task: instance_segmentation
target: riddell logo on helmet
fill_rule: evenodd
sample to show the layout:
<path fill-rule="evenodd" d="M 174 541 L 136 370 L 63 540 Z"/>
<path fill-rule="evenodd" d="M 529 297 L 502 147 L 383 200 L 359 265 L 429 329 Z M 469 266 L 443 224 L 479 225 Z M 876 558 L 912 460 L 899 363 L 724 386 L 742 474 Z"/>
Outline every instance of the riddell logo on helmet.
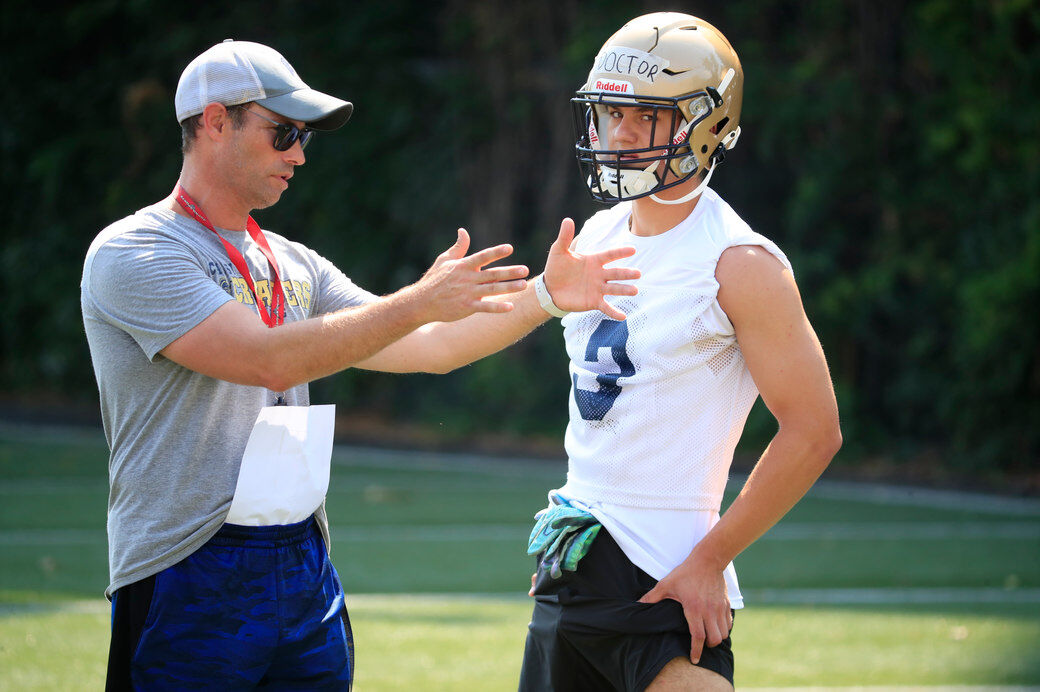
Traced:
<path fill-rule="evenodd" d="M 630 83 L 626 82 L 607 79 L 595 79 L 593 90 L 614 93 L 634 93 L 634 89 Z"/>

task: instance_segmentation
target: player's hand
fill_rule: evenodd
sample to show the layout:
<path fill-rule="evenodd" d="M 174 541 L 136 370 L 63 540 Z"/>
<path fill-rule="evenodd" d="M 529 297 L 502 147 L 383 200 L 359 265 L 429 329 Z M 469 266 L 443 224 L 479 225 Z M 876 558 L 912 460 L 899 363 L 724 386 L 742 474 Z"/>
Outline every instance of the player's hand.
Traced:
<path fill-rule="evenodd" d="M 513 309 L 513 304 L 507 301 L 486 300 L 491 297 L 524 291 L 527 284 L 525 278 L 529 272 L 527 266 L 515 265 L 489 268 L 488 265 L 512 254 L 512 246 L 505 244 L 487 248 L 466 257 L 471 239 L 465 229 L 459 228 L 456 243 L 441 254 L 418 282 L 411 287 L 430 315 L 429 322 L 435 321 L 448 322 L 455 321 L 477 312 L 507 312 Z"/>
<path fill-rule="evenodd" d="M 695 664 L 699 661 L 704 646 L 713 647 L 719 645 L 732 629 L 732 614 L 727 596 L 725 581 L 722 572 L 688 559 L 666 576 L 650 591 L 640 599 L 640 603 L 656 603 L 665 599 L 676 600 L 682 605 L 691 636 L 690 661 Z"/>
<path fill-rule="evenodd" d="M 615 283 L 616 281 L 639 279 L 640 271 L 630 268 L 606 268 L 606 264 L 635 255 L 635 247 L 619 247 L 585 255 L 571 250 L 575 232 L 574 222 L 569 218 L 564 218 L 557 238 L 551 246 L 544 273 L 546 286 L 555 305 L 563 310 L 577 312 L 597 309 L 615 320 L 625 320 L 625 314 L 608 304 L 604 297 L 608 295 L 636 296 L 638 290 L 634 285 Z"/>

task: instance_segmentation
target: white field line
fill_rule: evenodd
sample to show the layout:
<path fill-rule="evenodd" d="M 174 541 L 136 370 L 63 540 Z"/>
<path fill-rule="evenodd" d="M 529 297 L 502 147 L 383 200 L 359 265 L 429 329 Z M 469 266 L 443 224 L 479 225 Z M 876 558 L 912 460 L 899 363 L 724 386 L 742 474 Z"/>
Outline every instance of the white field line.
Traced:
<path fill-rule="evenodd" d="M 44 479 L 35 478 L 30 479 L 4 480 L 0 481 L 0 496 L 16 496 L 28 494 L 53 495 L 95 494 L 103 493 L 107 495 L 108 487 L 108 480 L 95 478 L 81 478 L 75 479 L 63 478 L 59 479 L 49 478 Z"/>
<path fill-rule="evenodd" d="M 741 589 L 744 601 L 753 607 L 756 604 L 783 605 L 880 605 L 903 604 L 988 604 L 1009 603 L 1032 604 L 1040 603 L 1040 588 L 1023 588 L 1007 589 L 991 587 L 970 588 L 918 587 L 914 588 L 874 588 L 764 589 Z"/>
<path fill-rule="evenodd" d="M 742 589 L 743 600 L 752 608 L 759 605 L 812 605 L 816 606 L 867 605 L 963 604 L 1040 604 L 1040 588 L 1023 588 L 1007 589 L 986 587 L 970 588 L 921 587 L 911 588 L 759 589 Z M 352 595 L 350 599 L 411 599 L 421 602 L 452 600 L 482 600 L 497 601 L 524 600 L 528 598 L 524 592 L 507 593 L 418 593 L 384 594 L 371 593 Z"/>
<path fill-rule="evenodd" d="M 1040 501 L 1034 499 L 1007 497 L 863 483 L 839 482 L 822 480 L 809 491 L 809 496 L 820 499 L 884 505 L 896 505 L 1029 518 L 1040 518 Z M 448 474 L 441 480 L 422 479 L 413 484 L 399 481 L 367 483 L 362 490 L 371 488 L 396 492 L 427 490 L 442 483 L 457 489 L 468 488 L 478 491 L 483 488 L 494 487 L 496 479 L 519 477 L 531 480 L 533 470 L 545 470 L 545 461 L 534 462 L 534 469 L 518 467 L 518 462 L 489 459 L 479 465 L 462 456 L 460 461 L 449 461 L 434 454 L 406 453 L 417 458 L 400 459 L 401 453 L 378 450 L 372 452 L 366 450 L 365 454 L 379 454 L 379 462 L 336 462 L 337 467 L 356 468 L 416 470 L 486 475 L 486 480 L 453 478 Z M 0 497 L 28 494 L 76 495 L 108 492 L 107 480 L 100 478 L 58 478 L 0 479 Z M 329 492 L 358 490 L 356 482 L 333 473 Z M 912 529 L 899 528 L 893 523 L 893 530 L 910 538 L 915 532 L 926 538 L 935 528 Z M 745 476 L 733 476 L 729 490 L 736 490 L 744 484 Z M 772 533 L 776 533 L 786 525 L 781 523 Z M 555 477 L 547 480 L 546 487 L 551 485 Z M 558 476 L 562 483 L 562 471 Z"/>
<path fill-rule="evenodd" d="M 892 540 L 956 540 L 979 539 L 1035 539 L 1040 541 L 1040 523 L 1036 522 L 879 522 L 813 523 L 781 522 L 758 540 L 819 540 L 823 539 L 887 541 Z"/>
<path fill-rule="evenodd" d="M 53 614 L 64 614 L 111 615 L 111 603 L 102 597 L 98 599 L 59 601 L 55 601 L 43 603 L 20 603 L 0 604 L 0 617 L 24 615 Z"/>
<path fill-rule="evenodd" d="M 456 472 L 518 475 L 527 478 L 539 473 L 558 478 L 561 484 L 565 480 L 566 460 L 526 459 L 498 457 L 483 455 L 420 451 L 402 451 L 343 445 L 334 447 L 333 465 L 354 468 L 381 468 L 429 470 Z M 947 509 L 1027 516 L 1040 516 L 1040 499 L 900 486 L 887 484 L 828 480 L 824 479 L 817 482 L 810 492 L 815 497 L 871 503 Z M 732 492 L 743 486 L 747 476 L 742 474 L 731 474 L 729 488 Z"/>
<path fill-rule="evenodd" d="M 894 541 L 915 540 L 930 541 L 953 540 L 1036 540 L 1040 550 L 1040 522 L 929 522 L 797 523 L 782 523 L 764 535 L 759 541 L 814 541 L 825 540 Z M 524 542 L 530 533 L 530 524 L 458 524 L 424 525 L 331 526 L 332 539 L 338 543 L 381 543 L 401 541 L 445 542 L 499 541 Z M 26 528 L 22 529 L 0 529 L 0 546 L 68 545 L 104 543 L 107 539 L 103 529 L 46 529 Z"/>
<path fill-rule="evenodd" d="M 1035 685 L 891 685 L 876 685 L 872 687 L 749 687 L 741 685 L 740 690 L 754 690 L 754 692 L 917 692 L 1037 692 L 1040 688 Z"/>
<path fill-rule="evenodd" d="M 552 482 L 565 480 L 565 460 L 530 459 L 476 454 L 407 450 L 396 450 L 350 445 L 335 445 L 333 452 L 333 465 L 337 467 L 437 471 L 449 473 L 475 473 L 501 477 L 521 477 L 527 479 L 545 475 L 548 490 Z M 817 482 L 810 491 L 812 497 L 858 502 L 979 512 L 1025 517 L 1040 517 L 1040 499 L 911 487 L 884 484 L 829 480 L 825 478 Z M 105 444 L 104 434 L 98 429 L 86 427 L 21 425 L 0 420 L 0 438 L 19 440 L 37 440 L 44 436 L 52 439 Z M 743 486 L 747 476 L 732 473 L 729 488 L 732 492 Z M 0 495 L 18 491 L 5 489 L 13 481 L 0 481 Z"/>
<path fill-rule="evenodd" d="M 991 513 L 1001 515 L 1040 517 L 1040 499 L 900 486 L 884 484 L 825 480 L 817 482 L 810 491 L 812 497 L 874 504 L 893 505 Z M 409 469 L 445 472 L 516 476 L 527 478 L 540 474 L 563 483 L 566 469 L 564 461 L 510 459 L 478 455 L 412 451 L 402 452 L 371 448 L 337 446 L 333 455 L 333 465 L 348 468 L 389 468 L 401 470 Z M 744 485 L 747 475 L 730 474 L 729 491 L 736 491 Z"/>
<path fill-rule="evenodd" d="M 878 504 L 980 512 L 1005 515 L 1040 517 L 1040 499 L 1016 497 L 871 483 L 861 483 L 845 481 L 832 481 L 824 479 L 817 482 L 810 491 L 811 496 L 818 498 Z M 739 478 L 733 477 L 730 482 L 737 482 Z"/>
<path fill-rule="evenodd" d="M 797 589 L 751 590 L 743 594 L 750 607 L 774 605 L 798 606 L 802 605 L 825 606 L 859 605 L 982 604 L 1040 604 L 1040 589 L 1003 590 L 999 589 Z M 376 593 L 348 594 L 348 603 L 373 604 L 389 601 L 413 603 L 420 607 L 425 603 L 464 602 L 513 604 L 529 602 L 529 598 L 525 593 L 519 591 L 512 593 Z M 105 598 L 39 603 L 20 603 L 0 604 L 0 617 L 57 613 L 69 614 L 110 615 L 111 605 Z"/>

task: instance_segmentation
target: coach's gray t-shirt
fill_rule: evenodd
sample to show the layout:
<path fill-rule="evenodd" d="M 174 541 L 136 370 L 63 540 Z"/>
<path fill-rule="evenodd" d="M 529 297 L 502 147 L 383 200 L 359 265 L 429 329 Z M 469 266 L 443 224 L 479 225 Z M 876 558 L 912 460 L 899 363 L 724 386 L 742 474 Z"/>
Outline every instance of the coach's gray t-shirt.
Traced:
<path fill-rule="evenodd" d="M 256 309 L 253 297 L 217 236 L 202 225 L 155 204 L 109 226 L 98 235 L 87 252 L 81 286 L 81 302 L 84 324 L 98 385 L 104 429 L 111 452 L 108 521 L 110 580 L 106 595 L 175 564 L 202 546 L 223 525 L 235 490 L 240 463 L 252 426 L 261 408 L 274 403 L 274 393 L 263 388 L 233 384 L 188 370 L 158 354 L 228 301 L 237 300 Z M 372 301 L 376 297 L 356 286 L 330 262 L 302 245 L 264 231 L 278 264 L 286 299 L 286 323 Z M 223 237 L 243 253 L 262 301 L 270 294 L 268 261 L 246 232 L 218 229 Z M 284 394 L 288 405 L 309 405 L 308 385 L 299 385 Z M 316 514 L 327 540 L 327 524 L 323 508 Z"/>

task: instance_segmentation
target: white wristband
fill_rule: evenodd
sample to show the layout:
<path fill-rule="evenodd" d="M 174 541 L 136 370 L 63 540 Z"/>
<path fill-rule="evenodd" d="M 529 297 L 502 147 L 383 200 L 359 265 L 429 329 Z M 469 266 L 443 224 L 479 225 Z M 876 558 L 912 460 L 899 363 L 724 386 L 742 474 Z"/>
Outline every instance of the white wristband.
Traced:
<path fill-rule="evenodd" d="M 545 284 L 544 275 L 540 274 L 534 280 L 535 293 L 539 303 L 546 312 L 555 317 L 563 317 L 570 313 L 556 306 Z"/>

